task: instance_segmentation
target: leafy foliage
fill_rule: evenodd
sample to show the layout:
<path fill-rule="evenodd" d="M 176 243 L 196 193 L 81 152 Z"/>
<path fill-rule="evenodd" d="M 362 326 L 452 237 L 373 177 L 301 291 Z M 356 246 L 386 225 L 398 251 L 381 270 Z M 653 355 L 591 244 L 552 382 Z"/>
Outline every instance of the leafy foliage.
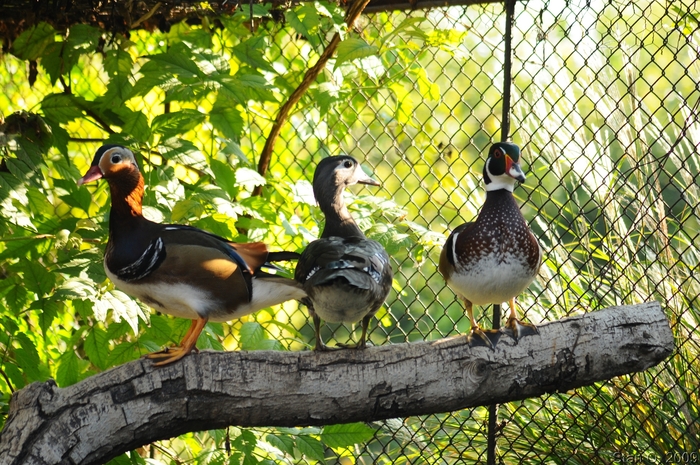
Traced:
<path fill-rule="evenodd" d="M 156 221 L 189 223 L 237 241 L 264 240 L 277 249 L 300 250 L 318 235 L 323 218 L 316 207 L 309 182 L 318 158 L 341 152 L 354 153 L 384 186 L 378 191 L 355 190 L 347 196 L 354 215 L 367 235 L 382 242 L 393 257 L 394 291 L 369 338 L 375 343 L 436 338 L 468 330 L 462 307 L 437 274 L 434 265 L 448 230 L 475 215 L 483 195 L 479 187 L 480 156 L 497 132 L 501 62 L 496 59 L 500 8 L 447 9 L 412 15 L 377 13 L 359 30 L 345 30 L 342 10 L 331 2 L 302 3 L 284 12 L 284 23 L 272 22 L 269 4 L 254 5 L 256 28 L 251 30 L 246 10 L 197 25 L 177 24 L 168 31 L 132 31 L 129 36 L 109 35 L 93 27 L 78 24 L 61 34 L 45 23 L 24 32 L 3 57 L 0 138 L 0 409 L 6 414 L 11 391 L 52 377 L 63 387 L 181 339 L 190 322 L 157 314 L 114 288 L 100 264 L 108 226 L 109 193 L 104 183 L 79 188 L 76 183 L 101 143 L 124 143 L 135 150 L 146 179 L 145 215 Z M 558 17 L 545 24 L 546 13 L 523 21 L 513 117 L 533 182 L 516 191 L 546 253 L 541 278 L 521 300 L 531 319 L 551 319 L 584 310 L 654 298 L 664 302 L 679 344 L 677 354 L 664 367 L 596 386 L 500 407 L 506 421 L 498 441 L 506 463 L 614 463 L 615 453 L 664 455 L 698 449 L 698 345 L 692 337 L 700 325 L 697 309 L 698 219 L 697 105 L 683 98 L 697 88 L 687 75 L 698 50 L 673 45 L 697 41 L 697 15 L 675 6 L 676 21 L 652 3 L 661 25 L 638 20 L 639 12 L 602 7 L 581 45 L 597 34 L 597 48 L 582 60 L 573 39 L 579 30 Z M 237 429 L 190 434 L 118 457 L 113 463 L 378 463 L 456 463 L 484 461 L 486 410 L 478 409 L 442 415 L 320 428 Z M 208 324 L 197 345 L 204 350 L 303 350 L 313 342 L 313 328 L 296 304 L 289 303 L 228 324 Z M 301 100 L 283 128 L 268 173 L 257 173 L 257 158 L 276 114 L 336 30 L 344 37 L 334 58 Z M 539 63 L 541 51 L 556 47 L 577 51 L 554 65 Z M 653 55 L 653 79 L 637 75 L 640 54 Z M 24 67 L 27 60 L 38 62 L 40 74 L 30 90 Z M 338 342 L 353 337 L 354 328 L 325 327 Z M 636 36 L 614 37 L 622 19 L 634 25 Z M 264 186 L 262 197 L 250 196 L 255 186 Z M 670 81 L 682 65 L 685 77 Z"/>

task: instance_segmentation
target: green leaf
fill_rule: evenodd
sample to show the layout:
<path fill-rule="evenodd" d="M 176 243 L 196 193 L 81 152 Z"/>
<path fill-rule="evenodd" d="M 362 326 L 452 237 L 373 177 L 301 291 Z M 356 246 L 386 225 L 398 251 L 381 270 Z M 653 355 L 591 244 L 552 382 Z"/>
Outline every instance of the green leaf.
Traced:
<path fill-rule="evenodd" d="M 241 186 L 248 189 L 252 189 L 256 186 L 261 186 L 266 184 L 266 179 L 256 171 L 248 168 L 242 167 L 238 167 L 235 171 L 236 186 Z"/>
<path fill-rule="evenodd" d="M 65 387 L 76 383 L 79 379 L 79 361 L 76 352 L 73 350 L 68 350 L 62 354 L 59 359 L 56 371 L 56 381 L 59 387 Z"/>
<path fill-rule="evenodd" d="M 425 100 L 438 101 L 440 100 L 440 91 L 439 86 L 430 80 L 426 70 L 419 66 L 417 66 L 410 69 L 410 72 L 416 77 L 416 81 L 419 87 L 419 91 Z"/>
<path fill-rule="evenodd" d="M 81 109 L 81 105 L 78 104 L 78 98 L 67 94 L 51 94 L 44 98 L 41 104 L 42 110 L 46 118 L 57 123 L 67 123 L 77 118 L 83 117 L 83 112 Z"/>
<path fill-rule="evenodd" d="M 102 370 L 106 369 L 108 366 L 108 356 L 109 352 L 108 337 L 106 332 L 98 327 L 93 326 L 85 338 L 84 347 L 85 352 L 90 362 Z"/>
<path fill-rule="evenodd" d="M 307 457 L 320 461 L 325 462 L 325 449 L 323 445 L 319 440 L 307 435 L 299 435 L 296 439 L 296 446 L 301 453 Z"/>
<path fill-rule="evenodd" d="M 321 436 L 321 441 L 328 447 L 336 448 L 347 447 L 355 444 L 364 443 L 368 441 L 374 437 L 375 431 L 364 423 L 350 423 L 352 424 L 329 425 L 324 427 Z"/>
<path fill-rule="evenodd" d="M 269 444 L 283 452 L 293 457 L 294 455 L 294 440 L 289 435 L 275 434 L 269 434 L 264 438 Z"/>
<path fill-rule="evenodd" d="M 183 21 L 174 24 L 169 31 L 168 36 L 173 43 L 176 43 L 178 39 L 182 41 L 187 42 L 197 47 L 204 48 L 211 48 L 212 35 L 206 30 L 199 28 L 193 28 Z"/>
<path fill-rule="evenodd" d="M 64 311 L 65 303 L 46 299 L 36 300 L 37 308 L 41 310 L 39 317 L 39 324 L 43 334 L 46 335 L 49 331 L 53 322 L 59 313 Z"/>
<path fill-rule="evenodd" d="M 317 34 L 320 23 L 320 18 L 315 4 L 311 3 L 305 3 L 295 8 L 290 10 L 285 13 L 285 17 L 290 26 L 298 33 L 312 43 L 312 45 L 317 46 L 319 42 Z"/>
<path fill-rule="evenodd" d="M 275 101 L 274 97 L 269 90 L 271 87 L 267 81 L 261 76 L 239 72 L 234 76 L 217 76 L 215 80 L 221 84 L 221 90 L 225 96 L 232 98 L 239 103 L 245 106 L 248 100 L 271 101 Z"/>
<path fill-rule="evenodd" d="M 343 63 L 357 59 L 377 55 L 379 50 L 378 47 L 369 44 L 360 38 L 348 37 L 338 45 L 336 62 L 334 68 L 336 68 Z"/>
<path fill-rule="evenodd" d="M 228 99 L 223 99 L 219 98 L 209 113 L 209 120 L 216 130 L 220 132 L 222 136 L 233 141 L 240 142 L 240 138 L 244 127 L 244 121 L 242 115 Z"/>
<path fill-rule="evenodd" d="M 138 322 L 139 316 L 146 321 L 147 317 L 137 303 L 124 293 L 115 289 L 104 294 L 103 298 L 94 302 L 93 309 L 96 318 L 100 321 L 105 321 L 108 309 L 112 309 L 116 322 L 123 318 L 132 328 L 134 334 L 138 334 Z"/>
<path fill-rule="evenodd" d="M 240 329 L 240 342 L 242 350 L 256 350 L 259 343 L 267 337 L 264 328 L 258 322 L 245 322 Z"/>
<path fill-rule="evenodd" d="M 184 109 L 179 111 L 159 115 L 154 118 L 151 126 L 153 131 L 164 134 L 170 134 L 174 133 L 181 134 L 193 129 L 205 121 L 206 115 L 196 110 L 188 109 Z"/>
<path fill-rule="evenodd" d="M 41 362 L 36 348 L 33 341 L 25 334 L 21 333 L 14 334 L 16 340 L 21 346 L 15 350 L 15 357 L 17 364 L 27 377 L 30 382 L 42 380 L 41 372 L 39 368 Z"/>
<path fill-rule="evenodd" d="M 56 31 L 52 26 L 45 22 L 40 23 L 23 32 L 12 44 L 12 53 L 19 58 L 23 60 L 36 60 L 41 57 L 45 50 L 51 43 L 55 42 Z"/>
<path fill-rule="evenodd" d="M 140 354 L 138 350 L 139 346 L 139 341 L 133 342 L 125 342 L 115 345 L 109 353 L 108 356 L 108 366 L 120 365 L 139 358 Z"/>
<path fill-rule="evenodd" d="M 148 141 L 151 135 L 151 130 L 148 123 L 148 120 L 145 114 L 139 111 L 133 111 L 123 105 L 122 107 L 114 110 L 123 118 L 124 122 L 122 128 L 123 132 L 131 136 L 136 141 L 144 143 Z"/>
<path fill-rule="evenodd" d="M 3 371 L 10 379 L 12 386 L 15 390 L 20 389 L 26 385 L 25 379 L 21 369 L 16 365 L 9 361 L 4 361 L 2 364 Z"/>
<path fill-rule="evenodd" d="M 67 300 L 88 299 L 93 297 L 96 293 L 95 284 L 93 281 L 86 279 L 74 277 L 66 280 L 60 283 L 53 294 L 53 298 L 63 300 Z"/>
<path fill-rule="evenodd" d="M 169 342 L 172 334 L 172 329 L 169 323 L 170 319 L 158 314 L 155 314 L 150 317 L 150 324 L 145 335 L 159 345 L 163 345 Z"/>
<path fill-rule="evenodd" d="M 40 62 L 40 66 L 45 70 L 49 77 L 52 84 L 56 83 L 61 75 L 63 70 L 63 62 L 62 58 L 63 42 L 50 42 L 43 51 L 43 55 Z"/>
<path fill-rule="evenodd" d="M 214 175 L 217 185 L 226 191 L 231 198 L 234 198 L 237 192 L 236 185 L 236 177 L 233 168 L 228 164 L 215 159 L 210 161 L 210 167 Z"/>
<path fill-rule="evenodd" d="M 281 342 L 275 339 L 263 339 L 256 344 L 256 346 L 251 350 L 267 350 L 280 351 L 284 351 L 285 349 Z"/>
<path fill-rule="evenodd" d="M 245 429 L 241 431 L 240 435 L 230 442 L 233 449 L 243 452 L 246 456 L 248 455 L 252 455 L 257 444 L 257 438 L 254 433 L 249 430 Z"/>
<path fill-rule="evenodd" d="M 157 76 L 172 75 L 176 75 L 181 80 L 199 78 L 202 74 L 200 70 L 192 59 L 192 53 L 190 48 L 182 42 L 174 45 L 165 53 L 148 56 L 149 61 L 141 68 L 140 72 L 145 75 L 147 74 L 156 74 Z"/>
<path fill-rule="evenodd" d="M 120 49 L 113 50 L 106 51 L 104 62 L 104 68 L 110 77 L 119 76 L 130 77 L 133 65 L 133 61 L 130 53 Z"/>
<path fill-rule="evenodd" d="M 204 213 L 204 209 L 200 203 L 190 199 L 185 199 L 177 202 L 172 210 L 171 220 L 176 223 L 185 220 L 189 220 L 200 217 Z"/>
<path fill-rule="evenodd" d="M 161 150 L 161 155 L 164 159 L 190 166 L 199 169 L 207 169 L 207 161 L 205 155 L 191 141 L 178 137 L 171 137 L 161 142 L 160 146 L 166 150 Z"/>
<path fill-rule="evenodd" d="M 68 73 L 78 62 L 80 55 L 89 53 L 95 50 L 102 33 L 99 29 L 86 24 L 79 23 L 70 27 L 64 46 L 63 54 L 64 64 L 64 73 Z"/>
<path fill-rule="evenodd" d="M 139 71 L 142 75 L 142 77 L 136 81 L 131 91 L 130 98 L 144 96 L 154 89 L 155 87 L 168 88 L 177 83 L 177 80 L 167 73 L 162 73 L 162 71 L 154 62 L 153 69 L 148 73 L 148 69 L 144 70 L 145 64 Z"/>
<path fill-rule="evenodd" d="M 56 280 L 56 276 L 47 270 L 40 262 L 28 261 L 24 262 L 23 271 L 24 279 L 23 283 L 29 291 L 34 292 L 40 297 L 49 293 L 54 287 Z"/>
<path fill-rule="evenodd" d="M 58 197 L 65 202 L 69 206 L 78 208 L 82 210 L 87 213 L 92 203 L 92 197 L 90 193 L 87 189 L 81 189 L 76 186 L 71 188 L 71 191 L 69 195 L 63 195 Z"/>
<path fill-rule="evenodd" d="M 269 61 L 265 59 L 264 52 L 268 45 L 267 37 L 261 36 L 253 36 L 232 48 L 231 53 L 241 62 L 247 64 L 253 69 L 262 70 L 270 72 L 275 72 L 274 68 Z"/>

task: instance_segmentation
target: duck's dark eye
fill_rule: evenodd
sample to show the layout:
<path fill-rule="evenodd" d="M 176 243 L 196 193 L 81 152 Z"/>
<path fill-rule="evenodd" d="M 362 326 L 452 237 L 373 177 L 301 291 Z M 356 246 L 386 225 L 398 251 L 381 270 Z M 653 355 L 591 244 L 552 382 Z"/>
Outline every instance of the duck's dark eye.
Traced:
<path fill-rule="evenodd" d="M 114 164 L 116 164 L 120 162 L 121 160 L 121 156 L 119 155 L 113 155 L 111 158 L 111 162 Z"/>
<path fill-rule="evenodd" d="M 354 165 L 353 164 L 351 161 L 347 160 L 344 163 L 344 167 L 346 168 L 350 168 Z"/>
<path fill-rule="evenodd" d="M 501 158 L 502 154 L 503 156 L 503 151 L 500 149 L 496 149 L 494 152 L 494 158 Z"/>

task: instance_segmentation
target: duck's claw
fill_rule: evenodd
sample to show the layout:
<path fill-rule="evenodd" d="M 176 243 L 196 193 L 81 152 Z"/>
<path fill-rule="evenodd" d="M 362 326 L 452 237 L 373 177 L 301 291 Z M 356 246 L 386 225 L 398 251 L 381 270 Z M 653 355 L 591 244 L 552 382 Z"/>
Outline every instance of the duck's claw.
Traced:
<path fill-rule="evenodd" d="M 145 358 L 160 360 L 153 364 L 153 366 L 158 367 L 170 364 L 184 357 L 194 350 L 197 351 L 197 348 L 188 348 L 180 346 L 173 347 L 170 347 L 163 350 L 145 355 Z"/>
<path fill-rule="evenodd" d="M 500 330 L 505 334 L 511 337 L 517 341 L 522 338 L 533 335 L 540 334 L 536 326 L 532 324 L 521 321 L 515 318 L 509 318 L 505 326 Z"/>
<path fill-rule="evenodd" d="M 502 334 L 496 330 L 484 330 L 479 327 L 475 327 L 466 336 L 469 347 L 487 347 L 494 350 Z"/>

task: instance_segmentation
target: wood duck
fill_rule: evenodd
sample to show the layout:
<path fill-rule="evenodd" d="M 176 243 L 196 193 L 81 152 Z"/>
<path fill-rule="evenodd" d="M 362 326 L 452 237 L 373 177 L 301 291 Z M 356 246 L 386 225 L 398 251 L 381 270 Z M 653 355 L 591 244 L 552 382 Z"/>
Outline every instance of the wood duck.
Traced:
<path fill-rule="evenodd" d="M 154 223 L 142 217 L 142 200 L 144 193 L 144 181 L 132 152 L 123 146 L 105 145 L 98 149 L 91 166 L 85 175 L 78 181 L 79 185 L 105 178 L 109 184 L 112 202 L 109 220 L 109 236 L 104 259 L 105 272 L 117 288 L 164 313 L 194 320 L 180 345 L 147 355 L 148 358 L 157 359 L 156 366 L 166 365 L 180 359 L 195 349 L 196 342 L 207 321 L 228 321 L 291 299 L 301 299 L 306 295 L 300 285 L 294 280 L 265 273 L 262 268 L 275 261 L 297 258 L 298 254 L 291 252 L 269 252 L 264 243 L 233 243 L 211 233 L 186 225 Z"/>
<path fill-rule="evenodd" d="M 524 183 L 525 177 L 519 164 L 520 148 L 509 141 L 492 145 L 482 173 L 486 188 L 486 200 L 475 222 L 465 223 L 451 233 L 441 253 L 439 268 L 448 285 L 464 302 L 473 329 L 467 337 L 470 346 L 484 345 L 493 349 L 500 337 L 500 331 L 481 329 L 473 315 L 473 305 L 500 304 L 508 300 L 510 312 L 503 332 L 513 337 L 516 341 L 521 337 L 537 333 L 536 327 L 517 319 L 515 299 L 536 277 L 541 263 L 541 252 L 538 242 L 530 230 L 512 194 L 516 181 Z"/>
<path fill-rule="evenodd" d="M 362 335 L 360 341 L 354 346 L 339 344 L 340 347 L 364 349 L 366 345 L 366 335 L 370 320 L 384 302 L 390 290 L 393 274 L 386 251 L 378 242 L 366 238 L 353 219 L 344 203 L 343 192 L 346 187 L 357 183 L 378 186 L 378 182 L 367 176 L 353 157 L 345 155 L 324 158 L 317 166 L 313 180 L 314 195 L 325 217 L 325 225 L 320 238 L 310 243 L 300 257 L 295 272 L 295 279 L 303 285 L 308 297 L 302 300 L 313 319 L 316 335 L 315 350 L 322 351 L 330 349 L 324 344 L 320 334 L 321 320 L 333 323 L 352 323 L 362 320 Z"/>

